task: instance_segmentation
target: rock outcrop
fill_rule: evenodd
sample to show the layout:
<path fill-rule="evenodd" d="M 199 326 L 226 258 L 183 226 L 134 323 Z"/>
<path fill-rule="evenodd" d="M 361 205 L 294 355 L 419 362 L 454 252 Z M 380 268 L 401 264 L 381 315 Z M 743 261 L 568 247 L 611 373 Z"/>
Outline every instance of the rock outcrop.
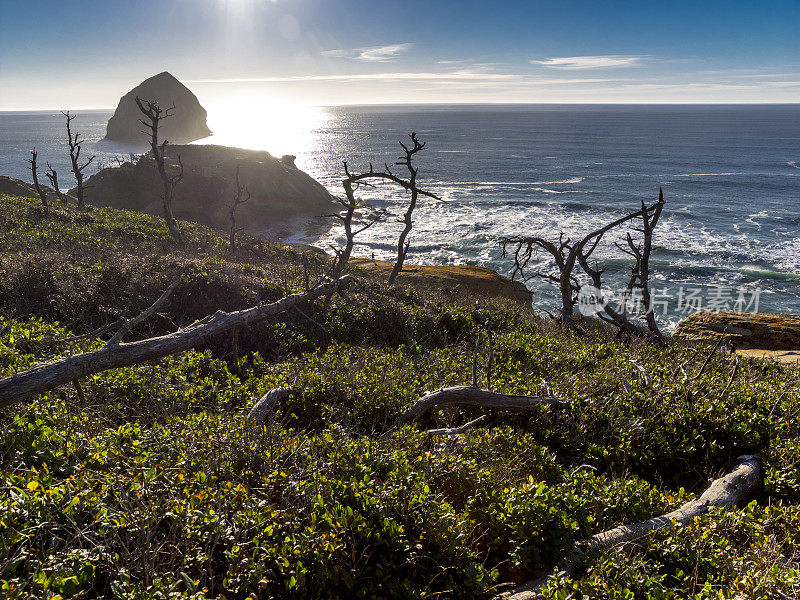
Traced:
<path fill-rule="evenodd" d="M 175 218 L 194 221 L 226 231 L 229 226 L 229 207 L 234 195 L 236 168 L 240 168 L 240 182 L 249 189 L 251 199 L 237 209 L 237 225 L 254 235 L 296 233 L 299 221 L 336 211 L 334 199 L 321 184 L 289 162 L 278 159 L 266 152 L 212 145 L 168 145 L 165 153 L 169 172 L 177 170 L 177 155 L 181 157 L 184 167 L 184 178 L 176 187 L 173 209 Z M 87 180 L 86 200 L 91 204 L 142 211 L 162 215 L 161 184 L 154 161 L 146 154 L 134 163 L 128 162 L 119 167 L 104 169 Z"/>
<path fill-rule="evenodd" d="M 157 101 L 162 108 L 166 109 L 174 105 L 172 116 L 163 120 L 159 126 L 159 141 L 167 140 L 171 143 L 182 144 L 209 136 L 211 132 L 206 123 L 206 111 L 192 92 L 168 72 L 163 72 L 147 79 L 123 96 L 108 124 L 105 140 L 145 147 L 149 139 L 142 132 L 143 127 L 139 121 L 143 116 L 135 102 L 137 96 L 145 100 Z"/>
<path fill-rule="evenodd" d="M 35 198 L 38 198 L 38 194 L 32 184 L 29 184 L 21 180 L 5 176 L 0 176 L 0 193 L 16 196 Z M 55 195 L 52 189 L 45 186 L 48 192 L 52 194 L 55 200 Z"/>
<path fill-rule="evenodd" d="M 800 349 L 800 315 L 757 313 L 723 312 L 697 312 L 684 319 L 678 326 L 674 334 L 674 338 L 692 341 L 717 341 L 723 334 L 736 349 L 753 349 L 778 351 Z"/>
<path fill-rule="evenodd" d="M 428 266 L 405 264 L 396 281 L 403 284 L 445 294 L 450 298 L 466 299 L 472 301 L 479 298 L 510 300 L 529 307 L 532 302 L 532 293 L 520 282 L 509 279 L 488 268 L 466 265 Z M 350 258 L 350 264 L 363 272 L 379 276 L 383 279 L 388 278 L 394 264 L 393 262 L 361 258 Z"/>

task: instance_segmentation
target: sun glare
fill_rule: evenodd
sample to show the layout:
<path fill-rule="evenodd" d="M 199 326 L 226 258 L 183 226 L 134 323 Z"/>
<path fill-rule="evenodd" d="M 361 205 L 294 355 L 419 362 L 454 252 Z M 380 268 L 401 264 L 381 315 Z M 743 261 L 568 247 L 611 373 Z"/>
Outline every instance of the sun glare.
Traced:
<path fill-rule="evenodd" d="M 328 116 L 323 108 L 282 101 L 276 101 L 254 96 L 238 96 L 221 99 L 207 105 L 209 126 L 213 133 L 211 137 L 195 142 L 203 144 L 210 143 L 259 150 L 265 150 L 276 156 L 287 154 L 305 154 L 311 152 L 317 144 L 315 132 L 324 125 Z"/>

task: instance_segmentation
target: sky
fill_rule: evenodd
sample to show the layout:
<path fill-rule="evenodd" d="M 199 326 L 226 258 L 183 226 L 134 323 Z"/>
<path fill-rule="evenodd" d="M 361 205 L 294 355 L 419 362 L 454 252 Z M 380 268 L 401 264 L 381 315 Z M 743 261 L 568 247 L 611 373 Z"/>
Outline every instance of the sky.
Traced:
<path fill-rule="evenodd" d="M 702 0 L 661 2 L 594 0 L 469 1 L 253 0 L 0 0 L 0 110 L 114 108 L 122 95 L 147 77 L 167 69 L 195 92 L 202 103 L 292 103 L 301 105 L 506 102 L 515 103 L 755 103 L 800 102 L 800 0 Z"/>

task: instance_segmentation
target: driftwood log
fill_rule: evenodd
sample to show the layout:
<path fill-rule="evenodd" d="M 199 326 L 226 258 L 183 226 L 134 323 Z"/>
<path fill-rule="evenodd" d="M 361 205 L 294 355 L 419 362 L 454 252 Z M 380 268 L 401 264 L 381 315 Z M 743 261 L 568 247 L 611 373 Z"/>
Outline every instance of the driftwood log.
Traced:
<path fill-rule="evenodd" d="M 428 394 L 419 399 L 398 418 L 394 426 L 399 427 L 420 417 L 435 407 L 450 406 L 474 406 L 482 408 L 487 408 L 511 410 L 530 410 L 545 404 L 564 404 L 561 400 L 551 397 L 540 397 L 508 395 L 496 393 L 473 386 L 456 386 L 441 389 Z"/>
<path fill-rule="evenodd" d="M 289 295 L 275 302 L 229 313 L 220 311 L 170 334 L 130 343 L 116 343 L 97 350 L 71 356 L 51 363 L 37 365 L 24 371 L 0 380 L 0 407 L 46 392 L 60 385 L 71 382 L 79 378 L 111 369 L 133 365 L 191 349 L 213 336 L 239 326 L 255 323 L 274 316 L 302 303 L 343 289 L 351 281 L 348 275 L 326 284 L 318 286 L 305 293 Z"/>
<path fill-rule="evenodd" d="M 286 387 L 272 388 L 256 402 L 247 415 L 246 420 L 248 427 L 253 428 L 257 427 L 263 424 L 267 418 L 275 409 L 278 403 L 283 401 L 296 392 L 292 389 Z"/>
<path fill-rule="evenodd" d="M 683 526 L 709 511 L 711 507 L 732 508 L 753 493 L 761 482 L 761 464 L 758 457 L 748 455 L 739 457 L 737 466 L 728 474 L 714 481 L 698 499 L 686 503 L 676 510 L 654 518 L 631 525 L 624 525 L 599 533 L 576 545 L 555 570 L 570 575 L 588 558 L 604 549 L 637 540 L 651 532 L 674 526 Z M 529 582 L 496 597 L 495 600 L 534 600 L 541 597 L 542 591 L 550 576 Z"/>

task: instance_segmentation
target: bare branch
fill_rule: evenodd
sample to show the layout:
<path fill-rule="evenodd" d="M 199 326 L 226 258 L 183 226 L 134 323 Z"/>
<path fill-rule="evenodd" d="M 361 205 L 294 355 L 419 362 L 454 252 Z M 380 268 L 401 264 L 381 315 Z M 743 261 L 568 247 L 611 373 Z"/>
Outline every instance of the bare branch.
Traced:
<path fill-rule="evenodd" d="M 547 397 L 520 396 L 500 394 L 470 386 L 456 386 L 441 389 L 420 398 L 397 419 L 394 426 L 396 428 L 419 418 L 432 409 L 451 405 L 512 410 L 533 410 L 543 405 L 559 405 L 565 403 L 557 398 Z"/>
<path fill-rule="evenodd" d="M 111 346 L 119 344 L 127 333 L 136 327 L 140 323 L 144 321 L 154 314 L 164 303 L 174 291 L 180 283 L 180 277 L 171 284 L 153 304 L 137 316 L 127 320 L 117 332 L 106 342 L 105 346 Z"/>
<path fill-rule="evenodd" d="M 452 436 L 461 434 L 478 424 L 486 420 L 487 416 L 482 414 L 481 416 L 458 427 L 452 428 L 432 429 L 427 431 L 427 434 L 439 436 Z"/>

